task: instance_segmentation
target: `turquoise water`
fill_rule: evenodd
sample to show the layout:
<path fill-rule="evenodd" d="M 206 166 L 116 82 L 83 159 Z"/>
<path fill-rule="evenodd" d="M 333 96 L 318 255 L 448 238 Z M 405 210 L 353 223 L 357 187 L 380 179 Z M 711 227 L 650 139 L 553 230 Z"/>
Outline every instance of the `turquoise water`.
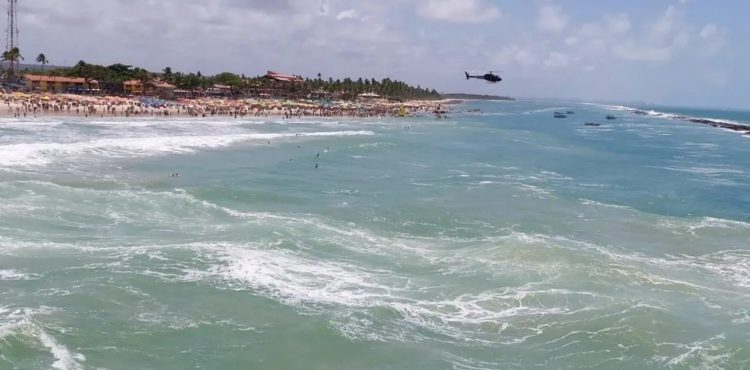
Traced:
<path fill-rule="evenodd" d="M 703 125 L 614 111 L 604 106 L 523 102 L 501 103 L 465 103 L 448 119 L 423 118 L 368 120 L 336 119 L 266 120 L 205 119 L 155 119 L 83 121 L 75 119 L 1 120 L 0 132 L 0 369 L 285 369 L 750 368 L 750 138 Z M 567 119 L 552 119 L 554 110 L 575 110 Z M 603 117 L 614 112 L 619 119 L 607 122 Z M 583 126 L 591 120 L 602 126 Z"/>

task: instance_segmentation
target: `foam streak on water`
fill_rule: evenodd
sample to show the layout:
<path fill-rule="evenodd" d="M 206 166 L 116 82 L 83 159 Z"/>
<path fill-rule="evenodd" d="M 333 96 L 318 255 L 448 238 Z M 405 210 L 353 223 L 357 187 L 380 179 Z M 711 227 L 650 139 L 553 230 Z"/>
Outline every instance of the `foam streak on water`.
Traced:
<path fill-rule="evenodd" d="M 0 129 L 0 368 L 79 369 L 116 368 L 384 368 L 443 369 L 550 368 L 743 368 L 750 364 L 750 173 L 748 141 L 736 135 L 657 114 L 636 114 L 622 107 L 618 119 L 601 126 L 582 126 L 612 113 L 612 107 L 573 104 L 471 102 L 458 108 L 482 110 L 438 121 L 428 118 L 360 120 L 338 119 L 270 120 L 181 119 L 3 120 Z M 743 121 L 742 112 L 703 112 L 691 115 Z M 576 111 L 563 121 L 550 117 L 555 110 Z"/>

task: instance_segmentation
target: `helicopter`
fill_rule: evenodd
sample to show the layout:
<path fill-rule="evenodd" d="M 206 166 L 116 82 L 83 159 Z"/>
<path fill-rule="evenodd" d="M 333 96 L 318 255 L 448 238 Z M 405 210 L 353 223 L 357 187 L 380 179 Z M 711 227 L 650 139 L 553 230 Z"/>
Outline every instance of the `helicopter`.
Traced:
<path fill-rule="evenodd" d="M 483 75 L 476 75 L 472 76 L 467 72 L 465 72 L 466 78 L 467 80 L 472 78 L 477 79 L 482 79 L 490 83 L 496 83 L 502 81 L 502 78 L 496 74 L 491 71 Z"/>

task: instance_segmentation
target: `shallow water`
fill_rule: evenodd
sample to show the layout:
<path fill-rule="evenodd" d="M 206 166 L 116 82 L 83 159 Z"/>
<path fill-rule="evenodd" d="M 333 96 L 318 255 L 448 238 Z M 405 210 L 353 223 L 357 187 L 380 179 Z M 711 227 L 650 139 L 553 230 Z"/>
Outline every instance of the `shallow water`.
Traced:
<path fill-rule="evenodd" d="M 484 369 L 509 368 L 742 368 L 750 366 L 750 150 L 748 137 L 701 125 L 616 111 L 617 121 L 603 120 L 613 110 L 604 106 L 529 102 L 485 103 L 459 105 L 460 110 L 480 108 L 484 113 L 455 113 L 449 118 L 371 119 L 233 120 L 156 119 L 81 121 L 73 119 L 1 120 L 0 134 L 0 368 L 114 369 L 133 368 L 337 368 Z M 554 110 L 575 110 L 567 119 L 552 119 Z M 591 120 L 602 126 L 583 126 Z"/>

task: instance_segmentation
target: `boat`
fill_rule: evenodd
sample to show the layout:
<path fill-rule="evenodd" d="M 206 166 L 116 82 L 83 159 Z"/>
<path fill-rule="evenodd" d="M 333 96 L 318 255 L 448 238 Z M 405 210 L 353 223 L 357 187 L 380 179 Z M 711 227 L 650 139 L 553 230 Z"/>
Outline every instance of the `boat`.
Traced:
<path fill-rule="evenodd" d="M 614 120 L 618 118 L 612 115 L 607 115 L 606 118 L 608 120 Z"/>
<path fill-rule="evenodd" d="M 555 117 L 553 118 L 567 118 L 567 115 L 564 114 L 560 112 L 555 112 L 553 116 Z"/>
<path fill-rule="evenodd" d="M 573 111 L 567 111 L 566 114 L 570 115 L 571 114 L 575 114 L 575 112 Z"/>
<path fill-rule="evenodd" d="M 583 125 L 586 126 L 590 126 L 595 127 L 602 126 L 598 123 L 590 122 L 587 122 Z"/>

